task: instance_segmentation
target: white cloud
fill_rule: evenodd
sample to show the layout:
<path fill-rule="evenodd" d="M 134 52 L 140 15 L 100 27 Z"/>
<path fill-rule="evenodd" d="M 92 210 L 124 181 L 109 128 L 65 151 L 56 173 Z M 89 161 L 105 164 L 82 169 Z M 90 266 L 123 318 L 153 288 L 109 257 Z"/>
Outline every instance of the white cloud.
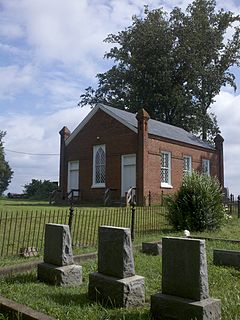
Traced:
<path fill-rule="evenodd" d="M 12 99 L 15 94 L 24 89 L 29 87 L 32 83 L 33 79 L 33 69 L 31 65 L 30 64 L 23 67 L 22 67 L 18 65 L 12 65 L 1 67 L 0 68 L 0 99 Z"/>
<path fill-rule="evenodd" d="M 42 156 L 30 155 L 30 153 L 35 154 L 59 154 L 59 132 L 63 126 L 67 126 L 72 131 L 86 115 L 91 108 L 87 107 L 85 108 L 71 108 L 58 111 L 49 115 L 35 116 L 14 114 L 10 114 L 7 116 L 0 116 L 0 129 L 8 132 L 4 139 L 4 146 L 6 155 L 6 159 L 9 163 L 13 170 L 14 174 L 12 182 L 8 189 L 11 192 L 22 192 L 22 186 L 34 179 L 58 180 L 58 174 L 59 156 Z M 22 152 L 28 154 L 15 153 L 17 152 Z"/>
<path fill-rule="evenodd" d="M 8 53 L 15 55 L 23 55 L 25 52 L 19 48 L 15 46 L 10 45 L 3 43 L 0 42 L 0 51 Z"/>
<path fill-rule="evenodd" d="M 58 61 L 64 64 L 73 66 L 79 64 L 82 69 L 83 74 L 85 71 L 85 67 L 97 60 L 101 59 L 109 46 L 103 41 L 109 33 L 115 33 L 130 25 L 132 15 L 137 14 L 142 11 L 145 2 L 137 0 L 133 1 L 121 0 L 102 1 L 72 0 L 68 1 L 62 0 L 38 0 L 34 1 L 22 0 L 13 0 L 11 1 L 4 1 L 5 19 L 12 21 L 16 21 L 16 25 L 20 30 L 24 30 L 24 39 L 26 39 L 28 45 L 34 52 L 34 58 L 43 63 L 51 63 L 51 61 Z M 161 1 L 153 1 L 156 5 Z M 89 68 L 86 68 L 86 72 L 89 72 Z M 94 76 L 91 72 L 90 77 Z"/>
<path fill-rule="evenodd" d="M 222 91 L 217 97 L 214 105 L 212 110 L 217 116 L 218 123 L 220 127 L 221 133 L 224 139 L 224 149 L 225 171 L 225 185 L 229 188 L 230 192 L 234 193 L 236 195 L 240 194 L 239 182 L 240 180 L 240 174 L 239 167 L 240 163 L 239 159 L 240 149 L 240 144 L 239 140 L 240 132 L 240 112 L 239 108 L 240 102 L 240 95 L 235 95 L 228 92 Z"/>
<path fill-rule="evenodd" d="M 75 106 L 77 103 L 77 99 L 78 99 L 80 95 L 80 91 L 79 86 L 78 86 L 76 81 L 74 81 L 71 79 L 61 78 L 54 75 L 53 77 L 46 78 L 43 85 L 44 89 L 49 93 L 53 102 L 63 102 L 64 100 L 64 103 L 69 102 L 73 104 L 73 100 L 75 99 Z"/>
<path fill-rule="evenodd" d="M 11 23 L 7 23 L 3 21 L 3 23 L 0 23 L 0 36 L 12 39 L 19 38 L 20 38 L 25 34 L 20 26 L 20 25 L 15 24 Z"/>

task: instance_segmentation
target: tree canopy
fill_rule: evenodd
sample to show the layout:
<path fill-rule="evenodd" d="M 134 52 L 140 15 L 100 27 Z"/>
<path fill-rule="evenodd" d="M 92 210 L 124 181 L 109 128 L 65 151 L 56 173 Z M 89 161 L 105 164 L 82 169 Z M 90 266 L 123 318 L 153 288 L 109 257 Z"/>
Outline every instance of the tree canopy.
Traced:
<path fill-rule="evenodd" d="M 48 180 L 43 180 L 32 179 L 32 181 L 28 184 L 24 185 L 24 192 L 29 198 L 36 199 L 42 199 L 44 200 L 49 198 L 49 193 L 57 189 L 57 184 Z"/>
<path fill-rule="evenodd" d="M 231 11 L 226 12 L 222 10 L 216 12 L 216 2 L 212 0 L 195 0 L 187 8 L 185 13 L 176 6 L 169 15 L 161 9 L 150 10 L 145 6 L 144 17 L 133 16 L 132 25 L 116 34 L 110 34 L 104 41 L 113 45 L 110 51 L 105 54 L 105 58 L 114 60 L 114 65 L 104 73 L 97 74 L 98 84 L 97 88 L 88 87 L 80 97 L 79 105 L 83 106 L 87 104 L 94 105 L 100 102 L 118 108 L 134 112 L 143 107 L 147 110 L 152 118 L 178 126 L 201 135 L 203 139 L 210 138 L 219 131 L 215 115 L 209 112 L 211 105 L 222 86 L 229 85 L 236 89 L 235 76 L 231 71 L 231 67 L 239 64 L 240 42 L 239 16 L 235 16 Z M 227 39 L 226 34 L 231 27 L 232 32 Z"/>
<path fill-rule="evenodd" d="M 5 159 L 4 148 L 3 143 L 3 139 L 6 133 L 0 130 L 0 194 L 1 196 L 6 189 L 7 189 L 9 184 L 10 184 L 12 176 L 13 176 L 13 172 L 7 161 Z"/>

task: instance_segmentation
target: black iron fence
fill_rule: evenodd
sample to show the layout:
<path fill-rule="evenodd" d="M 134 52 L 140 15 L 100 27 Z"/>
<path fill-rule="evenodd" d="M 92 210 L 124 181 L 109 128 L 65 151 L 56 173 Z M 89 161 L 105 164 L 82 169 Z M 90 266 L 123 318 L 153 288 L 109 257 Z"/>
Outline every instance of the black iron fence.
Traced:
<path fill-rule="evenodd" d="M 131 207 L 117 208 L 70 208 L 54 210 L 23 211 L 12 211 L 0 210 L 0 257 L 18 255 L 23 252 L 30 254 L 36 252 L 42 253 L 44 244 L 44 232 L 46 223 L 51 223 L 70 224 L 71 230 L 73 247 L 87 247 L 97 245 L 98 225 L 111 225 L 121 227 L 131 227 L 132 235 L 136 237 L 140 237 L 151 232 L 157 232 L 164 228 L 168 225 L 166 217 L 166 211 L 164 207 L 160 206 L 158 207 L 136 207 L 133 215 L 133 210 Z"/>
<path fill-rule="evenodd" d="M 230 215 L 233 215 L 238 217 L 239 219 L 240 217 L 240 196 L 239 194 L 236 198 L 232 193 L 229 198 L 227 200 L 228 211 Z"/>

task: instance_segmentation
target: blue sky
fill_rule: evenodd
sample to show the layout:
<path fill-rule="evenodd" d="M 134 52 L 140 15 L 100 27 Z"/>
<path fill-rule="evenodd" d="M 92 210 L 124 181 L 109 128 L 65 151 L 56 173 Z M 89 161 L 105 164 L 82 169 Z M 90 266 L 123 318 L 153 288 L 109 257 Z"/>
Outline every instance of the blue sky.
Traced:
<path fill-rule="evenodd" d="M 102 41 L 110 33 L 115 33 L 130 25 L 132 15 L 141 13 L 145 4 L 149 4 L 150 8 L 162 7 L 169 12 L 175 5 L 184 9 L 191 2 L 187 0 L 155 0 L 151 1 L 133 0 L 0 0 L 0 129 L 6 131 L 5 144 L 6 158 L 14 171 L 14 176 L 8 191 L 13 192 L 21 192 L 24 185 L 30 182 L 32 178 L 39 179 L 58 180 L 59 154 L 59 131 L 65 124 L 72 131 L 89 111 L 89 107 L 83 108 L 77 107 L 80 94 L 90 85 L 94 86 L 96 82 L 95 75 L 108 69 L 111 64 L 107 61 L 103 60 L 103 56 L 110 46 Z M 239 161 L 240 145 L 238 134 L 240 134 L 240 82 L 239 71 L 235 70 L 239 87 L 235 94 L 231 88 L 223 88 L 211 110 L 216 113 L 222 134 L 225 140 L 224 146 L 225 164 L 225 181 L 231 192 L 235 194 L 240 194 L 239 182 L 240 178 Z M 217 7 L 240 14 L 240 1 L 217 1 Z M 34 154 L 53 154 L 47 156 Z"/>

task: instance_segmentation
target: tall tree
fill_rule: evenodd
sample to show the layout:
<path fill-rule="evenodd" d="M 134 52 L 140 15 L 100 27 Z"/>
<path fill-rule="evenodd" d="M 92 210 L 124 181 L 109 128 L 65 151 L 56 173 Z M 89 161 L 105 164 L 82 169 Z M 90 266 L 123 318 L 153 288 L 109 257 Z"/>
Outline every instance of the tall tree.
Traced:
<path fill-rule="evenodd" d="M 6 133 L 0 130 L 0 195 L 2 195 L 4 191 L 8 188 L 9 183 L 11 182 L 11 177 L 12 179 L 13 172 L 10 167 L 8 163 L 5 159 L 3 142 L 2 140 L 4 137 Z"/>
<path fill-rule="evenodd" d="M 208 112 L 215 97 L 220 91 L 222 86 L 229 85 L 236 89 L 235 77 L 230 68 L 234 65 L 239 66 L 240 50 L 240 41 L 239 16 L 235 16 L 232 12 L 225 12 L 221 10 L 216 13 L 215 10 L 216 4 L 215 0 L 196 0 L 187 7 L 186 14 L 182 13 L 180 9 L 176 8 L 172 11 L 171 18 L 178 41 L 176 49 L 176 54 L 181 67 L 186 71 L 186 81 L 184 85 L 186 89 L 192 96 L 192 104 L 197 107 L 197 115 L 201 128 L 202 138 L 207 140 L 207 137 L 214 129 L 216 122 L 214 115 Z M 227 30 L 237 22 L 232 35 L 229 39 L 225 39 Z"/>
<path fill-rule="evenodd" d="M 81 95 L 79 105 L 83 106 L 87 104 L 93 105 L 99 102 L 105 103 L 118 108 L 135 112 L 142 107 L 146 108 L 152 118 L 182 127 L 195 133 L 201 133 L 204 139 L 219 131 L 215 115 L 208 112 L 215 96 L 219 93 L 222 86 L 228 84 L 236 88 L 234 75 L 229 71 L 230 67 L 239 63 L 240 38 L 238 25 L 231 36 L 225 43 L 226 32 L 235 22 L 239 22 L 239 17 L 222 10 L 215 12 L 216 4 L 214 0 L 196 0 L 187 7 L 186 13 L 175 7 L 169 15 L 161 9 L 151 10 L 145 7 L 144 17 L 134 16 L 132 25 L 117 34 L 111 34 L 104 40 L 114 46 L 105 54 L 105 58 L 114 60 L 114 66 L 104 73 L 97 74 L 98 82 L 97 90 L 90 87 Z"/>

